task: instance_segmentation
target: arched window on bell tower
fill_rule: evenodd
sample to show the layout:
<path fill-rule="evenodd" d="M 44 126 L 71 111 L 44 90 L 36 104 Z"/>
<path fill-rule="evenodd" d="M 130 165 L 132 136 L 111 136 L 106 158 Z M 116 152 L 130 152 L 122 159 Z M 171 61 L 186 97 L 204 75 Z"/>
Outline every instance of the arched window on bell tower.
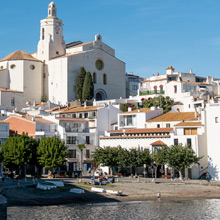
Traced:
<path fill-rule="evenodd" d="M 42 40 L 44 40 L 45 34 L 45 30 L 46 29 L 42 28 Z"/>

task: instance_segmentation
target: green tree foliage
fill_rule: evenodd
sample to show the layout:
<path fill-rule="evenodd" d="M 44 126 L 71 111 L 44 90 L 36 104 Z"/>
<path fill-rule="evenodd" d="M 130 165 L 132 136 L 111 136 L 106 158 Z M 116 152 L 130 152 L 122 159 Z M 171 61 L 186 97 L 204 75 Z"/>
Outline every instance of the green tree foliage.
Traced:
<path fill-rule="evenodd" d="M 80 166 L 82 170 L 83 168 L 83 149 L 87 147 L 83 144 L 79 144 L 77 145 L 81 153 L 81 157 Z"/>
<path fill-rule="evenodd" d="M 87 72 L 85 76 L 84 85 L 83 83 L 83 88 L 82 99 L 85 100 L 91 100 L 94 96 L 94 87 L 92 77 L 90 72 Z"/>
<path fill-rule="evenodd" d="M 77 77 L 76 88 L 76 98 L 82 100 L 83 88 L 85 78 L 86 74 L 85 68 L 83 66 L 82 68 L 81 66 L 80 71 Z"/>
<path fill-rule="evenodd" d="M 53 168 L 62 166 L 66 160 L 68 153 L 67 147 L 63 141 L 61 141 L 59 137 L 55 136 L 51 137 L 43 137 L 41 140 L 37 149 L 37 157 L 40 165 L 46 168 L 48 168 L 49 172 L 49 177 L 51 174 L 51 169 Z"/>
<path fill-rule="evenodd" d="M 154 150 L 151 156 L 152 158 L 152 160 L 155 165 L 155 174 L 157 174 L 157 168 L 159 165 L 163 165 L 167 164 L 168 158 L 167 160 L 169 149 L 169 147 L 167 146 L 164 146 L 160 147 L 154 147 Z"/>
<path fill-rule="evenodd" d="M 130 157 L 128 158 L 130 159 L 129 162 L 130 166 L 134 168 L 135 172 L 135 175 L 137 175 L 137 167 L 142 167 L 145 163 L 148 167 L 151 163 L 151 157 L 149 153 L 149 151 L 145 150 L 139 150 L 141 149 L 135 150 L 137 149 L 131 149 L 129 152 Z"/>
<path fill-rule="evenodd" d="M 178 171 L 180 176 L 180 179 L 182 179 L 182 171 L 183 169 L 188 167 L 194 163 L 197 164 L 199 164 L 199 160 L 203 157 L 197 157 L 193 149 L 187 146 L 182 146 L 181 144 L 179 145 L 173 145 L 170 147 L 169 148 L 167 156 L 167 159 L 166 159 L 169 166 L 170 167 Z"/>
<path fill-rule="evenodd" d="M 116 147 L 112 147 L 108 146 L 107 147 L 96 149 L 93 153 L 93 158 L 97 165 L 103 164 L 101 165 L 110 167 L 111 171 L 111 175 L 112 173 L 112 168 L 116 166 L 118 166 L 118 149 Z"/>
<path fill-rule="evenodd" d="M 153 99 L 145 100 L 143 102 L 143 107 L 145 108 L 149 108 L 153 106 L 163 108 L 163 113 L 165 113 L 171 110 L 171 108 L 174 103 L 174 102 L 170 100 L 170 97 L 166 96 L 166 97 L 161 95 L 160 96 L 152 98 Z"/>
<path fill-rule="evenodd" d="M 4 144 L 2 144 L 1 151 L 1 159 L 3 163 L 4 167 L 11 169 L 20 168 L 20 174 L 25 165 L 29 164 L 30 165 L 37 165 L 36 152 L 38 144 L 38 141 L 30 137 L 26 134 L 22 133 L 24 134 L 17 136 L 15 135 L 8 138 Z"/>
<path fill-rule="evenodd" d="M 133 110 L 137 109 L 138 107 L 138 103 L 136 104 L 137 103 L 134 104 L 130 103 L 126 103 L 124 104 L 120 104 L 120 110 L 124 112 L 127 112 L 129 107 L 130 108 Z"/>

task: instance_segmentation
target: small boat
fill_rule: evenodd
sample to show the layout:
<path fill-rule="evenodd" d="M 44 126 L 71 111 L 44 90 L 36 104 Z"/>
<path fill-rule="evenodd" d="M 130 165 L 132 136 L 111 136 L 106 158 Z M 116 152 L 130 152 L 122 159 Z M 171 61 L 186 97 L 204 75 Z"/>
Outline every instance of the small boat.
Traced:
<path fill-rule="evenodd" d="M 100 182 L 93 181 L 93 185 L 100 185 Z M 101 182 L 101 185 L 107 185 L 107 182 Z"/>
<path fill-rule="evenodd" d="M 106 189 L 93 187 L 92 186 L 91 191 L 100 192 L 102 193 L 106 191 L 104 190 Z"/>
<path fill-rule="evenodd" d="M 57 188 L 55 187 L 57 186 L 51 183 L 46 184 L 44 183 L 38 183 L 36 187 L 36 188 L 44 190 L 49 190 L 53 188 Z"/>
<path fill-rule="evenodd" d="M 106 192 L 107 194 L 120 195 L 122 194 L 122 191 L 118 191 L 110 190 L 106 190 Z"/>
<path fill-rule="evenodd" d="M 63 181 L 53 181 L 49 180 L 51 181 L 45 181 L 46 184 L 49 183 L 56 185 L 57 188 L 61 188 L 65 186 L 64 185 Z"/>
<path fill-rule="evenodd" d="M 74 188 L 70 189 L 70 192 L 77 193 L 78 194 L 85 193 L 85 190 L 77 188 Z"/>

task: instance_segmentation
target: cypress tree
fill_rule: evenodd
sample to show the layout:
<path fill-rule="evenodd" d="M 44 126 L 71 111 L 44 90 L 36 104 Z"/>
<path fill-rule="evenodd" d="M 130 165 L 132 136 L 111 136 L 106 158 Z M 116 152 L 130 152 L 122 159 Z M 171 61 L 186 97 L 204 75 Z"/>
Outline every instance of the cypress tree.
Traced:
<path fill-rule="evenodd" d="M 83 88 L 83 92 L 82 96 L 83 100 L 89 100 L 93 98 L 94 96 L 94 87 L 92 77 L 90 72 L 87 72 L 85 78 Z"/>
<path fill-rule="evenodd" d="M 84 67 L 82 67 L 81 66 L 80 71 L 77 77 L 76 90 L 76 98 L 82 100 L 83 87 L 85 78 L 86 72 Z"/>

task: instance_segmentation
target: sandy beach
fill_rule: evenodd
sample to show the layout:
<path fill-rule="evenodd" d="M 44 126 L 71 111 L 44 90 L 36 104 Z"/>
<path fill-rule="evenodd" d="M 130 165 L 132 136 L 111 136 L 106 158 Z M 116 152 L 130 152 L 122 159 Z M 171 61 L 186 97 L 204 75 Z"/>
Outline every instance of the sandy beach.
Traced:
<path fill-rule="evenodd" d="M 111 195 L 104 193 L 98 193 L 91 191 L 91 185 L 86 181 L 72 183 L 70 182 L 66 182 L 65 187 L 61 188 L 53 189 L 49 191 L 43 191 L 35 188 L 37 186 L 20 187 L 16 187 L 2 190 L 0 194 L 7 198 L 7 206 L 49 205 L 70 204 L 90 203 L 103 202 L 115 202 L 138 201 L 157 199 L 157 193 L 160 192 L 161 194 L 161 199 L 178 199 L 201 198 L 211 198 L 220 199 L 220 184 L 209 184 L 203 181 L 203 184 L 186 182 L 168 182 L 170 181 L 162 182 L 147 182 L 144 180 L 139 182 L 136 180 L 131 181 L 127 180 L 125 181 L 119 180 L 118 182 L 105 186 L 100 186 L 105 189 L 109 189 L 123 192 L 122 196 Z M 69 190 L 75 187 L 81 188 L 85 189 L 85 194 L 80 194 L 70 193 Z"/>

